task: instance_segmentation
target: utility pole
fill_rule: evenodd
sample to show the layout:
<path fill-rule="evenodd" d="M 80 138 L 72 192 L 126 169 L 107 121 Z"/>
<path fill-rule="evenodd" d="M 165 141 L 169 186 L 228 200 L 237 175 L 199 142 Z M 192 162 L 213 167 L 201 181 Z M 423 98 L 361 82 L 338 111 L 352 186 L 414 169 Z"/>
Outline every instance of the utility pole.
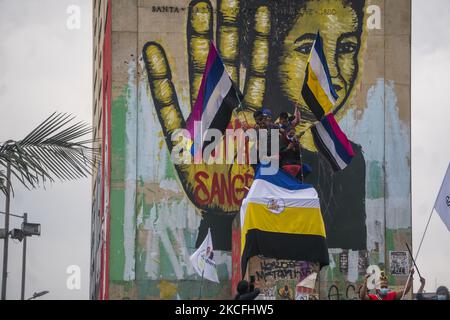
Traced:
<path fill-rule="evenodd" d="M 27 236 L 28 235 L 24 234 L 23 245 L 22 268 L 22 277 L 21 296 L 21 300 L 24 300 L 25 298 L 25 284 L 26 264 L 26 258 L 27 240 Z M 24 226 L 27 222 L 27 213 L 24 213 L 23 217 L 24 221 L 23 224 Z M 22 230 L 24 229 L 23 227 Z"/>
<path fill-rule="evenodd" d="M 7 278 L 8 256 L 8 250 L 9 228 L 9 221 L 10 201 L 11 179 L 11 166 L 8 162 L 7 168 L 6 191 L 5 214 L 5 229 L 6 235 L 4 239 L 3 261 L 2 278 L 2 282 L 1 299 L 6 301 Z"/>

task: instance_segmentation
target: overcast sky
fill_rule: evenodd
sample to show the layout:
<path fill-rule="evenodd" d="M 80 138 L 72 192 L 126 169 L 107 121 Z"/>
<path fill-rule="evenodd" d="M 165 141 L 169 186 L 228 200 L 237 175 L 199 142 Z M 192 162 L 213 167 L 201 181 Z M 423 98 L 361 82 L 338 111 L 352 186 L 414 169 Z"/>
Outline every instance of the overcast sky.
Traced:
<path fill-rule="evenodd" d="M 20 139 L 54 111 L 69 112 L 76 115 L 78 119 L 91 123 L 92 119 L 92 43 L 91 28 L 92 13 L 90 0 L 0 0 L 0 142 L 10 138 Z M 49 290 L 51 292 L 40 299 L 88 299 L 89 289 L 90 232 L 91 198 L 91 178 L 74 182 L 53 184 L 44 189 L 30 191 L 22 190 L 16 184 L 16 194 L 11 204 L 11 212 L 18 213 L 29 212 L 29 222 L 39 222 L 42 226 L 42 236 L 38 238 L 34 237 L 28 239 L 26 297 L 32 296 L 35 291 Z M 8 288 L 7 297 L 11 299 L 20 299 L 21 267 L 22 244 L 10 243 Z M 78 265 L 81 269 L 81 290 L 68 290 L 66 284 L 67 277 L 66 270 L 70 265 Z M 79 30 L 69 30 L 66 26 L 68 15 L 66 11 L 69 5 L 79 5 L 81 9 L 81 25 Z M 21 220 L 13 217 L 10 223 L 20 228 Z M 0 195 L 0 211 L 4 211 L 4 197 Z M 4 226 L 3 215 L 0 215 L 0 226 Z M 0 251 L 3 260 L 3 240 Z"/>
<path fill-rule="evenodd" d="M 21 138 L 53 111 L 71 112 L 81 120 L 91 122 L 92 56 L 91 17 L 91 0 L 0 0 L 0 142 L 10 138 Z M 447 25 L 450 18 L 450 0 L 413 0 L 412 78 L 412 150 L 413 216 L 413 245 L 416 252 L 424 228 L 450 158 L 450 149 L 448 141 L 450 134 L 450 105 L 446 96 L 450 90 L 450 81 L 447 73 L 450 68 L 450 38 Z M 49 185 L 46 190 L 41 189 L 30 191 L 22 190 L 16 184 L 16 195 L 11 204 L 11 212 L 18 213 L 29 212 L 29 222 L 42 223 L 42 236 L 28 241 L 26 298 L 37 291 L 50 290 L 49 294 L 41 299 L 87 299 L 89 290 L 90 228 L 91 202 L 91 182 L 89 178 L 77 182 Z M 438 215 L 434 213 L 418 261 L 420 271 L 428 280 L 426 290 L 433 291 L 436 284 L 450 286 L 450 235 Z M 21 255 L 22 245 L 10 241 L 8 289 L 8 299 L 20 299 Z M 81 290 L 69 290 L 66 285 L 67 268 L 74 264 L 81 268 Z M 81 9 L 81 29 L 69 30 L 66 26 L 68 15 L 66 11 L 69 5 L 78 5 Z M 20 227 L 21 219 L 11 218 L 12 227 Z M 4 197 L 0 195 L 0 211 L 4 211 Z M 3 215 L 0 215 L 0 227 L 3 227 Z M 0 255 L 4 248 L 1 242 Z M 419 285 L 416 279 L 415 291 Z"/>

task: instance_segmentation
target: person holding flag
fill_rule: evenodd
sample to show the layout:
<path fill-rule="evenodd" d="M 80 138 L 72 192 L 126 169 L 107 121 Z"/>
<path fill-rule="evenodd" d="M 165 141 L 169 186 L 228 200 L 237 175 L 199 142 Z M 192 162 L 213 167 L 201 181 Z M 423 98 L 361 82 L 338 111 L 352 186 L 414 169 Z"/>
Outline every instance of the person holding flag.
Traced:
<path fill-rule="evenodd" d="M 431 220 L 432 215 L 435 210 L 439 215 L 442 221 L 450 232 L 450 164 L 449 164 L 445 175 L 433 207 L 430 213 L 427 224 L 423 233 L 415 258 L 413 258 L 411 252 L 410 253 L 413 261 L 417 260 L 422 245 Z M 423 289 L 425 285 L 425 280 L 422 276 L 420 279 L 421 285 L 418 291 L 417 298 L 419 300 L 450 300 L 450 296 L 448 288 L 444 286 L 441 286 L 436 289 L 436 296 L 430 299 L 425 298 L 423 295 Z"/>
<path fill-rule="evenodd" d="M 428 298 L 424 297 L 423 292 L 424 287 L 426 282 L 425 278 L 421 277 L 420 279 L 421 285 L 417 293 L 417 300 L 450 300 L 450 294 L 448 288 L 444 286 L 439 286 L 436 290 L 436 294 L 434 297 Z"/>
<path fill-rule="evenodd" d="M 377 288 L 375 294 L 368 294 L 367 282 L 370 275 L 367 275 L 362 288 L 360 292 L 360 298 L 363 300 L 402 300 L 405 295 L 411 290 L 413 279 L 412 275 L 414 274 L 414 268 L 411 268 L 407 283 L 403 291 L 391 291 L 388 286 L 388 279 L 383 271 L 380 276 L 380 289 Z"/>

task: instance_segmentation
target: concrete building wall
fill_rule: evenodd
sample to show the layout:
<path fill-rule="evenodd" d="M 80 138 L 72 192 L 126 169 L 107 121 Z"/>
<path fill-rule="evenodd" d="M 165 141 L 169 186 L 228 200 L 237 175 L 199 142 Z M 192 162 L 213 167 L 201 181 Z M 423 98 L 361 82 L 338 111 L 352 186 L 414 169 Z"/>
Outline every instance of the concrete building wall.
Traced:
<path fill-rule="evenodd" d="M 299 1 L 222 0 L 215 2 L 199 1 L 111 0 L 112 89 L 110 130 L 111 140 L 110 229 L 108 263 L 108 293 L 110 299 L 197 299 L 200 282 L 189 261 L 199 239 L 203 240 L 207 228 L 211 226 L 221 284 L 205 282 L 203 298 L 230 298 L 233 294 L 231 278 L 236 267 L 236 254 L 231 254 L 232 244 L 237 243 L 238 233 L 232 231 L 232 221 L 245 194 L 244 186 L 251 185 L 253 170 L 246 166 L 174 166 L 169 158 L 170 135 L 174 129 L 183 125 L 195 100 L 207 52 L 208 39 L 213 39 L 232 77 L 244 93 L 244 104 L 256 108 L 269 107 L 277 114 L 282 111 L 292 112 L 294 103 L 303 103 L 300 92 L 312 35 L 320 30 L 332 76 L 340 97 L 335 110 L 340 126 L 354 144 L 357 156 L 347 170 L 335 174 L 318 158 L 308 130 L 311 125 L 309 110 L 302 109 L 305 121 L 296 130 L 305 133 L 302 138 L 306 159 L 315 169 L 310 181 L 319 191 L 330 247 L 330 266 L 321 271 L 317 293 L 322 298 L 352 298 L 360 285 L 366 272 L 386 270 L 392 286 L 402 286 L 406 280 L 404 262 L 409 263 L 405 243 L 411 243 L 410 146 L 410 58 L 411 0 Z M 307 275 L 303 262 L 290 263 L 294 277 L 287 282 L 290 288 Z M 269 274 L 260 284 L 270 296 L 284 285 Z M 281 263 L 265 263 L 264 259 L 252 263 L 255 273 L 260 268 Z"/>
<path fill-rule="evenodd" d="M 110 140 L 110 125 L 111 121 L 110 114 L 111 92 L 111 21 L 110 4 L 109 0 L 93 0 L 93 29 L 94 43 L 93 66 L 94 70 L 93 93 L 93 108 L 94 146 L 100 150 L 95 160 L 98 165 L 95 169 L 92 187 L 93 194 L 91 224 L 91 244 L 90 299 L 108 299 L 108 254 L 109 242 L 108 238 L 109 216 L 109 206 L 110 154 L 109 150 Z"/>

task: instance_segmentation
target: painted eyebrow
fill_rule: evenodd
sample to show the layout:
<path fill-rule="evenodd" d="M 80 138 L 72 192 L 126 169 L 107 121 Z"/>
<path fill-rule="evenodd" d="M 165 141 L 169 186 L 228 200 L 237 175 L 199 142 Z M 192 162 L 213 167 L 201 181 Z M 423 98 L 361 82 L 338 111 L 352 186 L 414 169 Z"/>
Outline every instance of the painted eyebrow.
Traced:
<path fill-rule="evenodd" d="M 316 37 L 316 34 L 308 33 L 306 33 L 299 37 L 294 41 L 294 44 L 298 44 L 296 43 L 306 40 L 310 40 L 314 41 Z"/>
<path fill-rule="evenodd" d="M 344 33 L 339 36 L 338 41 L 339 42 L 343 40 L 348 38 L 355 37 L 359 43 L 358 34 L 359 33 L 353 32 L 347 32 L 349 33 Z"/>

